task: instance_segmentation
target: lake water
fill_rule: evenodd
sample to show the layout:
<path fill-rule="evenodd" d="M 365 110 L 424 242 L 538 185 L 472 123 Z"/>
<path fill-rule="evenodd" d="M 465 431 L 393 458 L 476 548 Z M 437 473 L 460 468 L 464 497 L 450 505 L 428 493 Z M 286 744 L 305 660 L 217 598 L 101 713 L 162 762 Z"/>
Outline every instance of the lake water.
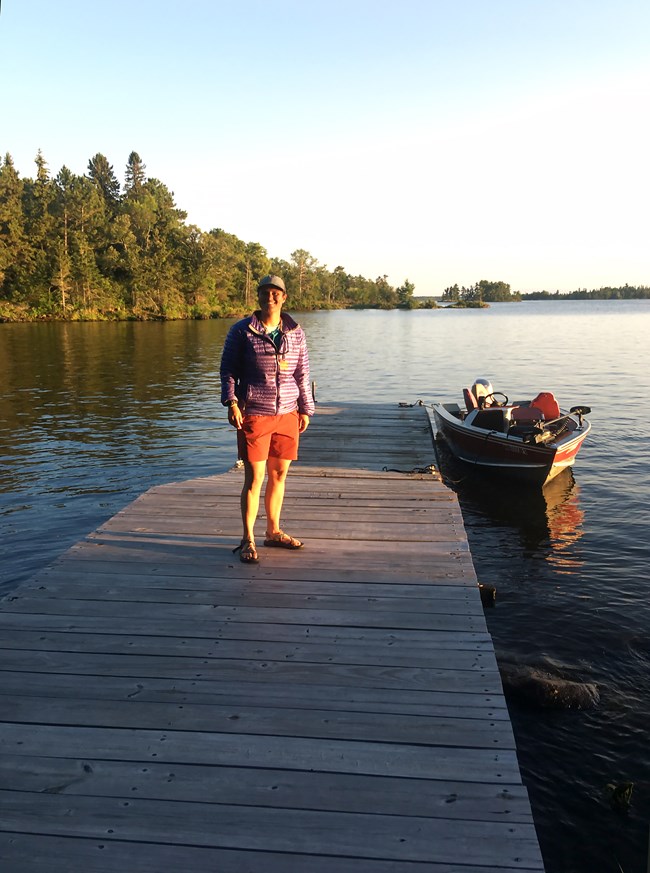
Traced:
<path fill-rule="evenodd" d="M 650 301 L 546 301 L 495 305 L 484 311 L 332 312 L 301 314 L 300 320 L 307 332 L 318 401 L 403 401 L 460 400 L 460 389 L 482 375 L 514 399 L 530 398 L 540 390 L 554 390 L 562 406 L 590 405 L 593 429 L 573 471 L 539 493 L 526 495 L 486 485 L 453 465 L 441 446 L 438 457 L 460 500 L 479 579 L 498 588 L 497 606 L 486 615 L 501 660 L 543 666 L 568 677 L 599 684 L 601 704 L 593 710 L 531 710 L 511 705 L 523 776 L 529 790 L 548 873 L 645 873 L 650 815 L 650 627 L 648 507 L 650 501 L 649 426 L 640 406 L 648 390 Z M 6 593 L 154 484 L 225 471 L 236 459 L 233 436 L 219 402 L 218 363 L 229 321 L 162 323 L 0 325 L 0 592 Z M 607 784 L 634 782 L 630 813 L 615 812 L 607 802 Z"/>

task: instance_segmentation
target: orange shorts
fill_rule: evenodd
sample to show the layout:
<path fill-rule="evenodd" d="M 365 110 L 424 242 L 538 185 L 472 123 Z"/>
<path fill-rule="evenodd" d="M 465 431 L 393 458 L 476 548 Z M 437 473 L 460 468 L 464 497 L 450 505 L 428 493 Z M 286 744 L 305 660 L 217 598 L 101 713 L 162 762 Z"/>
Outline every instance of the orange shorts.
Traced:
<path fill-rule="evenodd" d="M 237 433 L 238 450 L 240 458 L 253 462 L 266 461 L 270 457 L 285 460 L 295 461 L 298 457 L 299 431 L 299 418 L 297 410 L 289 413 L 275 416 L 261 415 L 244 415 L 242 427 Z"/>

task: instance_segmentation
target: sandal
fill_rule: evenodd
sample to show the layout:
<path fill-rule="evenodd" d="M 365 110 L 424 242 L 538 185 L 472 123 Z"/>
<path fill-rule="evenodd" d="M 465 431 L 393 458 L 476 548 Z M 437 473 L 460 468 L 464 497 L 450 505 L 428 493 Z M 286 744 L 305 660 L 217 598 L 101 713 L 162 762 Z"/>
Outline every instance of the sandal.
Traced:
<path fill-rule="evenodd" d="M 302 548 L 304 544 L 299 540 L 294 538 L 280 530 L 273 534 L 267 534 L 264 542 L 264 546 L 269 547 L 274 547 L 294 550 Z"/>
<path fill-rule="evenodd" d="M 247 564 L 257 564 L 259 561 L 256 549 L 255 542 L 251 539 L 242 539 L 239 545 L 233 549 L 233 553 L 240 552 L 240 562 Z"/>

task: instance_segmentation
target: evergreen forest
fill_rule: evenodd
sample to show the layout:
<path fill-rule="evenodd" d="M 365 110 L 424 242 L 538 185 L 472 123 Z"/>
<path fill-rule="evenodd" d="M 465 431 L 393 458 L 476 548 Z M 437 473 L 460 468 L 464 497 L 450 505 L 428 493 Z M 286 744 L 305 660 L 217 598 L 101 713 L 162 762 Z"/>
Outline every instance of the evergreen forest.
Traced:
<path fill-rule="evenodd" d="M 330 271 L 308 252 L 298 248 L 287 261 L 269 255 L 259 242 L 246 242 L 218 227 L 206 232 L 186 222 L 187 214 L 175 205 L 173 192 L 160 180 L 146 176 L 146 165 L 135 150 L 128 157 L 122 186 L 107 158 L 100 152 L 89 160 L 86 175 L 75 175 L 65 165 L 54 177 L 39 149 L 35 178 L 21 178 L 9 153 L 0 162 L 0 321 L 50 319 L 169 319 L 225 317 L 246 313 L 255 307 L 257 279 L 270 272 L 283 276 L 293 310 L 353 307 L 412 308 L 414 285 L 407 280 L 398 289 L 390 286 L 385 275 L 373 280 L 348 274 L 341 265 Z"/>
<path fill-rule="evenodd" d="M 186 222 L 187 214 L 175 204 L 173 192 L 160 180 L 146 176 L 146 165 L 135 150 L 128 156 L 122 185 L 107 158 L 99 152 L 89 160 L 86 175 L 79 176 L 63 166 L 55 177 L 50 173 L 45 158 L 38 150 L 35 178 L 21 178 L 9 153 L 0 159 L 0 321 L 130 319 L 138 320 L 228 317 L 250 312 L 255 306 L 257 279 L 269 272 L 281 275 L 286 283 L 292 310 L 338 308 L 435 308 L 434 298 L 414 298 L 415 286 L 407 278 L 401 287 L 391 287 L 385 274 L 373 279 L 347 273 L 342 265 L 329 270 L 305 249 L 296 249 L 287 261 L 270 255 L 259 242 L 246 242 L 218 227 L 206 232 Z M 625 299 L 650 297 L 650 287 L 626 286 L 563 293 L 542 291 L 521 295 L 504 282 L 480 281 L 470 287 L 449 286 L 442 294 L 442 302 L 455 307 L 481 307 L 494 303 L 527 299 Z"/>

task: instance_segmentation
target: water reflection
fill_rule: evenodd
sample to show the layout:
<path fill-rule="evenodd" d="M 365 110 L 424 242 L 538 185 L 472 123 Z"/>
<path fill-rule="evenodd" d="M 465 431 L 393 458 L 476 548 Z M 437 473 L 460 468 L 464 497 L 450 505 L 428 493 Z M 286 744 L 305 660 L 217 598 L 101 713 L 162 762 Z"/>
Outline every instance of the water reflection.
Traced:
<path fill-rule="evenodd" d="M 157 482 L 208 474 L 231 464 L 226 442 L 227 425 L 219 402 L 217 368 L 227 324 L 223 322 L 181 322 L 170 324 L 119 323 L 3 325 L 0 356 L 4 401 L 0 408 L 0 590 L 25 578 L 141 492 Z"/>
<path fill-rule="evenodd" d="M 441 470 L 448 484 L 457 491 L 463 512 L 471 529 L 491 529 L 497 541 L 494 546 L 507 543 L 508 553 L 512 559 L 513 532 L 517 533 L 517 541 L 521 548 L 521 557 L 543 557 L 559 573 L 571 573 L 583 565 L 584 559 L 573 549 L 583 535 L 584 511 L 580 508 L 579 497 L 580 490 L 571 469 L 565 470 L 543 488 L 532 488 L 507 480 L 500 480 L 461 464 L 450 454 L 443 442 L 437 441 L 437 452 Z"/>
<path fill-rule="evenodd" d="M 551 551 L 548 557 L 549 562 L 553 564 L 559 573 L 572 573 L 584 565 L 584 557 L 571 550 L 583 536 L 584 511 L 579 506 L 579 487 L 575 481 L 573 471 L 569 469 L 558 476 L 543 488 L 543 496 L 546 502 L 546 512 L 550 536 Z"/>

